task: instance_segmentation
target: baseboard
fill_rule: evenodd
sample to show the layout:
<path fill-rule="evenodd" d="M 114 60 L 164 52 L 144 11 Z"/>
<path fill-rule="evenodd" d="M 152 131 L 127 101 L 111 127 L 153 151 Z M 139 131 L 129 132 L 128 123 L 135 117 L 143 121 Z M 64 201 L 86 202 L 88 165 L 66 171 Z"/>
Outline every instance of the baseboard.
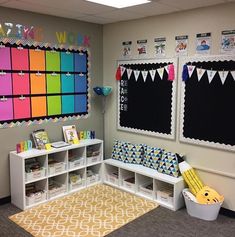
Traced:
<path fill-rule="evenodd" d="M 0 205 L 7 204 L 5 203 L 10 203 L 11 201 L 11 196 L 7 196 L 9 197 L 0 198 Z"/>
<path fill-rule="evenodd" d="M 235 211 L 230 210 L 225 208 L 221 208 L 220 210 L 220 214 L 222 214 L 223 215 L 231 218 L 235 218 Z"/>

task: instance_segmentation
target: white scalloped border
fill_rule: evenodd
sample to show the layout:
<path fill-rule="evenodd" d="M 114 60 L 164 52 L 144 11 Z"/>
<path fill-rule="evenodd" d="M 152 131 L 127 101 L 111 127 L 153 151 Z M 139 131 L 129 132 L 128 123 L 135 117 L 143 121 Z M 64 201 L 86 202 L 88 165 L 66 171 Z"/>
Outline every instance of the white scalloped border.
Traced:
<path fill-rule="evenodd" d="M 141 134 L 159 137 L 167 139 L 175 140 L 176 134 L 175 135 L 176 125 L 176 91 L 177 85 L 178 65 L 178 58 L 173 57 L 175 58 L 155 59 L 141 59 L 123 60 L 119 60 L 117 61 L 117 65 L 124 64 L 143 64 L 158 63 L 156 64 L 163 63 L 173 63 L 174 65 L 175 74 L 175 78 L 173 82 L 172 83 L 172 93 L 171 114 L 171 132 L 170 134 L 154 132 L 146 130 L 130 128 L 128 127 L 124 127 L 120 125 L 120 81 L 118 81 L 117 92 L 118 97 L 117 102 L 117 129 L 119 130 L 131 132 L 139 134 Z"/>
<path fill-rule="evenodd" d="M 181 91 L 180 100 L 180 125 L 179 140 L 183 142 L 189 143 L 197 145 L 205 146 L 214 148 L 227 150 L 231 151 L 235 151 L 235 144 L 234 146 L 220 143 L 216 142 L 212 142 L 196 139 L 184 137 L 183 133 L 184 129 L 183 130 L 184 124 L 184 120 L 185 92 L 185 84 L 182 80 L 181 75 L 179 78 L 181 82 L 181 88 L 180 93 Z M 182 69 L 184 64 L 191 62 L 201 62 L 206 61 L 204 62 L 213 61 L 228 61 L 232 60 L 235 61 L 235 56 L 231 55 L 211 55 L 209 56 L 204 56 L 186 57 L 180 58 L 179 63 L 181 70 L 179 70 L 180 76 L 182 73 Z"/>

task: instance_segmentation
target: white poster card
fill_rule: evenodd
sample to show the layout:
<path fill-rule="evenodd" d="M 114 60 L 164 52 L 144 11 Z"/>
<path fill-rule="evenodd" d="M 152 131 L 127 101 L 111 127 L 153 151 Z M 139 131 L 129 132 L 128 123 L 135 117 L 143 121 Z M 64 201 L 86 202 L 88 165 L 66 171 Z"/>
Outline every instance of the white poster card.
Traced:
<path fill-rule="evenodd" d="M 158 37 L 160 38 L 155 38 L 154 41 L 155 54 L 157 58 L 161 58 L 165 57 L 166 45 L 166 37 Z"/>
<path fill-rule="evenodd" d="M 130 58 L 131 56 L 131 51 L 132 41 L 126 41 L 122 42 L 122 57 L 125 58 Z"/>
<path fill-rule="evenodd" d="M 142 58 L 147 56 L 147 39 L 143 39 L 145 40 L 137 40 L 137 47 L 138 55 L 141 59 Z"/>
<path fill-rule="evenodd" d="M 211 33 L 198 33 L 200 34 L 196 34 L 196 53 L 199 54 L 210 54 L 211 48 Z"/>
<path fill-rule="evenodd" d="M 221 53 L 231 54 L 235 53 L 235 30 L 226 30 L 221 32 Z"/>
<path fill-rule="evenodd" d="M 175 36 L 175 40 L 176 44 L 175 51 L 176 56 L 187 56 L 188 48 L 188 35 L 183 35 L 181 36 Z"/>

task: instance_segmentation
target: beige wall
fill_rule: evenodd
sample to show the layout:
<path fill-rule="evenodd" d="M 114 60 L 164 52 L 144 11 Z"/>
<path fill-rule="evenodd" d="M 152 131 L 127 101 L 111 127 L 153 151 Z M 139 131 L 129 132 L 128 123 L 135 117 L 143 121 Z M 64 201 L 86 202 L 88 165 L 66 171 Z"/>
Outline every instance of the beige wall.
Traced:
<path fill-rule="evenodd" d="M 155 137 L 120 131 L 116 129 L 117 119 L 117 83 L 115 80 L 115 76 L 117 61 L 121 57 L 122 41 L 132 40 L 133 44 L 133 56 L 137 58 L 136 44 L 136 40 L 141 39 L 148 39 L 148 51 L 150 59 L 154 57 L 153 38 L 165 36 L 167 39 L 167 46 L 166 53 L 168 58 L 174 56 L 174 50 L 175 44 L 174 37 L 177 35 L 189 35 L 189 56 L 194 55 L 195 41 L 195 33 L 212 32 L 212 54 L 220 54 L 219 48 L 222 30 L 234 29 L 235 15 L 235 3 L 231 3 L 217 6 L 187 11 L 171 14 L 124 22 L 106 25 L 104 26 L 103 43 L 103 50 L 104 84 L 113 86 L 114 90 L 112 96 L 107 100 L 105 119 L 105 133 L 106 157 L 109 157 L 111 153 L 113 138 L 120 139 L 136 143 L 144 143 L 155 146 L 162 147 L 170 151 L 186 154 L 187 159 L 190 164 L 194 166 L 198 166 L 214 171 L 231 174 L 235 175 L 235 153 L 227 151 L 182 143 L 180 143 L 178 138 L 179 122 L 179 90 L 177 101 L 177 136 L 176 141 L 172 141 Z M 235 211 L 235 193 L 234 189 L 235 185 L 235 176 L 231 178 L 203 171 L 199 172 L 204 182 L 218 191 L 225 196 L 224 207 Z"/>
<path fill-rule="evenodd" d="M 5 22 L 19 23 L 23 25 L 39 27 L 43 27 L 44 37 L 44 41 L 54 44 L 57 43 L 55 35 L 55 31 L 65 31 L 83 34 L 91 37 L 91 45 L 90 49 L 91 55 L 91 88 L 96 85 L 102 85 L 103 81 L 102 80 L 103 75 L 102 68 L 103 51 L 102 48 L 102 26 L 97 24 L 91 24 L 73 20 L 43 15 L 35 14 L 28 12 L 21 11 L 4 8 L 0 8 L 1 24 Z M 98 138 L 103 138 L 103 125 L 102 104 L 99 98 L 95 97 L 91 89 L 91 112 L 88 119 L 83 119 L 61 123 L 49 123 L 41 125 L 32 125 L 28 127 L 20 127 L 4 129 L 0 129 L 0 151 L 1 155 L 0 160 L 0 198 L 6 197 L 10 195 L 10 191 L 9 160 L 8 155 L 10 150 L 15 150 L 15 145 L 21 141 L 28 139 L 32 131 L 40 128 L 44 128 L 48 131 L 49 137 L 51 141 L 57 141 L 63 139 L 61 127 L 64 125 L 75 124 L 78 130 L 95 130 Z"/>

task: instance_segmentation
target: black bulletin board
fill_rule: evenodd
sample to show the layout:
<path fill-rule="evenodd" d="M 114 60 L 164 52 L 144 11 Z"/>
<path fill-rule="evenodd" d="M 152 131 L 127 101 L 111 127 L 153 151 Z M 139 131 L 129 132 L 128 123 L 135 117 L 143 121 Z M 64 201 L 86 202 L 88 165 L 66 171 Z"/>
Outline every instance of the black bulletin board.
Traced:
<path fill-rule="evenodd" d="M 174 64 L 175 75 L 177 76 L 177 59 L 167 59 L 165 60 L 141 60 L 119 61 L 119 66 L 124 67 L 124 72 L 119 83 L 118 92 L 118 129 L 131 132 L 156 136 L 171 139 L 175 139 L 175 118 L 176 84 L 176 78 L 172 81 L 168 81 L 168 73 L 166 69 L 169 64 Z M 157 70 L 159 68 L 164 69 L 162 80 Z M 151 78 L 150 71 L 156 71 L 155 76 Z M 138 77 L 135 76 L 134 71 L 139 71 Z M 128 70 L 133 71 L 128 78 Z M 142 72 L 146 73 L 147 77 L 144 79 Z"/>
<path fill-rule="evenodd" d="M 208 56 L 206 57 L 200 57 L 189 58 L 182 60 L 180 67 L 186 64 L 195 66 L 193 73 L 189 79 L 184 82 L 182 80 L 181 95 L 181 117 L 180 140 L 186 142 L 193 143 L 199 145 L 203 145 L 230 150 L 235 150 L 235 89 L 235 81 L 234 77 L 235 65 L 235 56 Z M 200 80 L 198 80 L 197 68 L 206 70 Z M 212 70 L 216 72 L 212 80 L 210 82 L 208 74 Z M 226 72 L 226 77 L 223 82 L 220 76 L 219 72 Z"/>

